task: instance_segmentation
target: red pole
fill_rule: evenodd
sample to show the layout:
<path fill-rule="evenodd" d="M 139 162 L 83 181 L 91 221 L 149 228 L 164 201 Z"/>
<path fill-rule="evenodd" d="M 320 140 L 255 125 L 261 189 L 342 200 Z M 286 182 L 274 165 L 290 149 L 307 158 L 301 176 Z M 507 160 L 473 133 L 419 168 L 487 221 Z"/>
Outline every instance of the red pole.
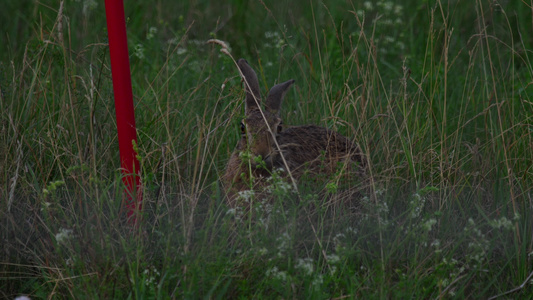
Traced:
<path fill-rule="evenodd" d="M 133 141 L 137 142 L 132 89 L 128 49 L 127 43 L 126 28 L 123 0 L 105 0 L 105 4 L 107 23 L 109 46 L 115 106 L 118 137 L 123 181 L 126 187 L 126 203 L 128 220 L 135 225 L 137 224 L 137 213 L 140 211 L 142 202 L 142 190 L 140 184 L 140 166 L 133 145 Z"/>

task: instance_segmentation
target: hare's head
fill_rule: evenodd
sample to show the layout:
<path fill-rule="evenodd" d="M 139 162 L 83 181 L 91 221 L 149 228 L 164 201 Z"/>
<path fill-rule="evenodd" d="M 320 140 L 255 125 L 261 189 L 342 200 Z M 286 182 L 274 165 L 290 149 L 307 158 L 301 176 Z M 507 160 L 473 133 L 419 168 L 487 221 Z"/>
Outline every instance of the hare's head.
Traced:
<path fill-rule="evenodd" d="M 244 59 L 238 59 L 238 65 L 243 77 L 246 92 L 245 103 L 245 118 L 241 124 L 242 139 L 239 145 L 240 150 L 248 149 L 254 157 L 261 156 L 265 162 L 269 163 L 276 148 L 275 143 L 275 135 L 281 131 L 281 120 L 279 112 L 283 98 L 287 90 L 294 82 L 294 80 L 290 80 L 272 87 L 264 104 L 264 109 L 261 108 L 261 98 L 258 79 L 257 75 Z"/>

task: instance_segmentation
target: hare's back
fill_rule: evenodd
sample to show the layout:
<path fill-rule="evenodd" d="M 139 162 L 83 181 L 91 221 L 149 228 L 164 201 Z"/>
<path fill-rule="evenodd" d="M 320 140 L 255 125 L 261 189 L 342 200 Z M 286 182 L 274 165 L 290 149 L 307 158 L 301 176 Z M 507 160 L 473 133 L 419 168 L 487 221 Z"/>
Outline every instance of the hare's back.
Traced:
<path fill-rule="evenodd" d="M 354 143 L 342 135 L 334 131 L 321 127 L 313 125 L 291 127 L 283 131 L 276 137 L 284 156 L 291 169 L 299 168 L 304 164 L 312 168 L 324 163 L 334 165 L 340 161 L 350 160 L 359 163 L 363 166 L 363 158 L 359 149 Z"/>

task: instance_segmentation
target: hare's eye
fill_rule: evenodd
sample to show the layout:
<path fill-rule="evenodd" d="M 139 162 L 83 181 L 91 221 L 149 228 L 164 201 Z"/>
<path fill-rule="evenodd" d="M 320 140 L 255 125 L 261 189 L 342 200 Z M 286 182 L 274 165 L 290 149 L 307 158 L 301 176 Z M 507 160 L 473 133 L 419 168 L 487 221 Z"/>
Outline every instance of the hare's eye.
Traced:
<path fill-rule="evenodd" d="M 241 130 L 241 134 L 245 134 L 246 132 L 246 128 L 243 122 L 241 122 L 240 125 Z"/>
<path fill-rule="evenodd" d="M 282 130 L 282 124 L 284 123 L 280 122 L 277 127 L 277 133 L 280 133 Z"/>

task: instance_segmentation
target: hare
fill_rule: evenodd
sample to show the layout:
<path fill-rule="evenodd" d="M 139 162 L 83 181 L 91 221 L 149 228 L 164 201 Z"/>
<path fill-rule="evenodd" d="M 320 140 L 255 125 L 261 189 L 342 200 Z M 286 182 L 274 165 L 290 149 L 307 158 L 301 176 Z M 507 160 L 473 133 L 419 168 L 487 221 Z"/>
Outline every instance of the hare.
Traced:
<path fill-rule="evenodd" d="M 349 172 L 364 176 L 366 165 L 366 161 L 358 146 L 342 135 L 334 131 L 314 125 L 296 126 L 283 130 L 279 112 L 283 98 L 289 88 L 296 81 L 290 80 L 273 86 L 269 92 L 264 105 L 264 109 L 261 108 L 261 98 L 258 78 L 255 72 L 244 59 L 239 59 L 237 63 L 243 77 L 246 92 L 245 101 L 245 118 L 241 124 L 241 130 L 242 136 L 228 162 L 222 181 L 225 190 L 228 196 L 230 207 L 239 206 L 238 193 L 246 190 L 263 188 L 274 170 L 282 170 L 297 180 L 304 174 L 333 174 L 339 166 L 344 167 Z"/>

